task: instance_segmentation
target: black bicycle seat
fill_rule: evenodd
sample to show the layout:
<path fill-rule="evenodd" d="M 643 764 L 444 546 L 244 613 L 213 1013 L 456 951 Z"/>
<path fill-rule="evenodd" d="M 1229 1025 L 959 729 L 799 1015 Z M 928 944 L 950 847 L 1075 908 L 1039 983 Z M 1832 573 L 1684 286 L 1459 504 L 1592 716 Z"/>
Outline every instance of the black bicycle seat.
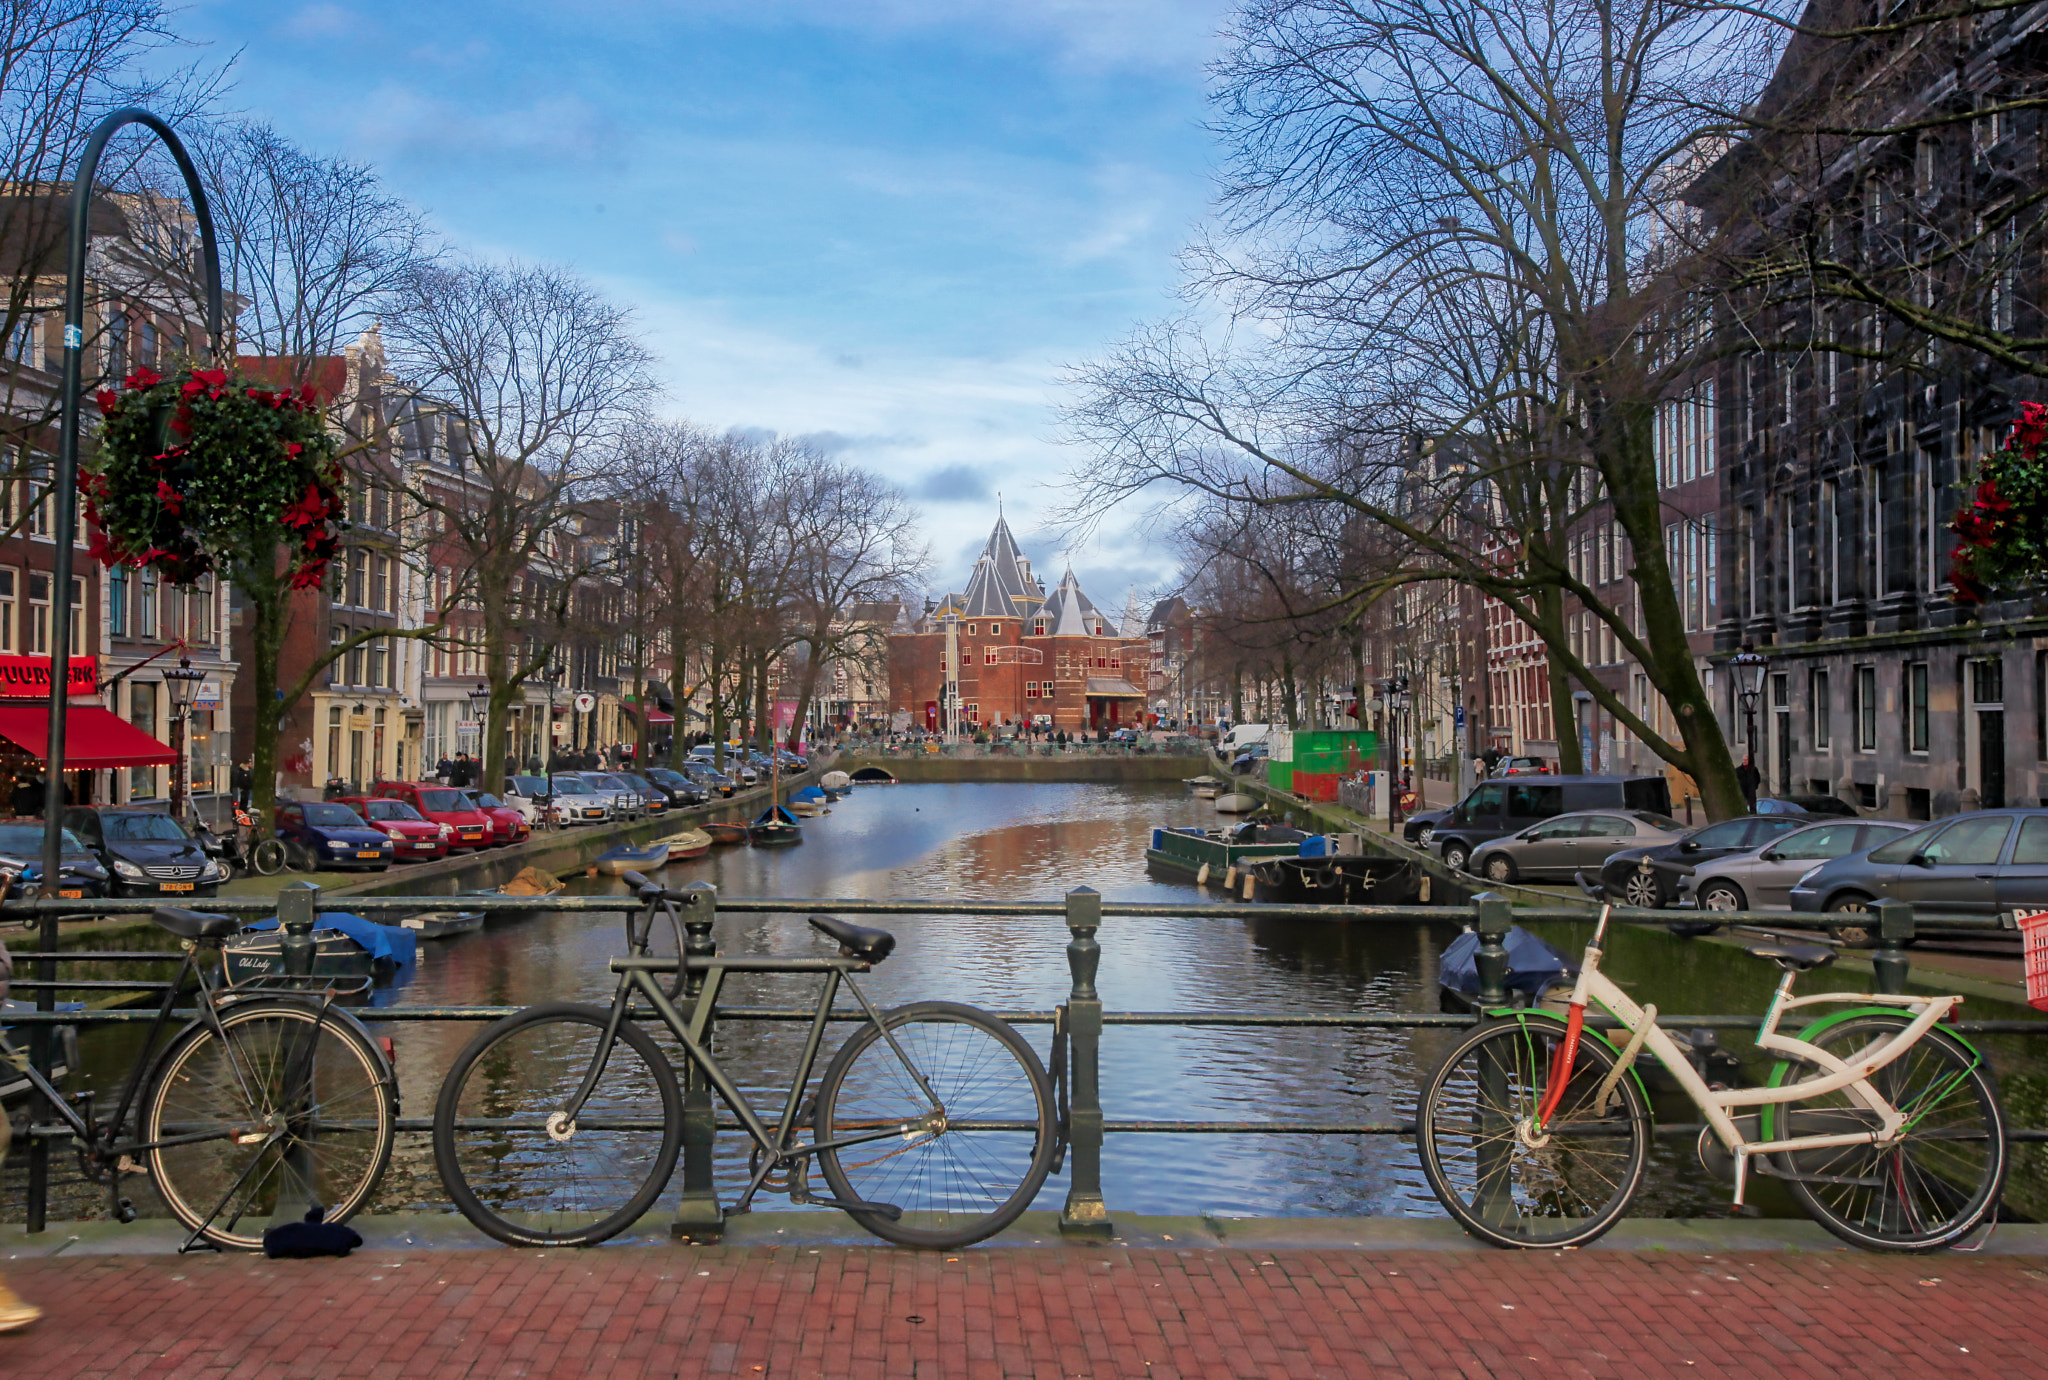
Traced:
<path fill-rule="evenodd" d="M 1747 952 L 1758 957 L 1771 959 L 1787 970 L 1802 972 L 1832 964 L 1836 957 L 1836 950 L 1827 946 L 1781 942 L 1764 942 L 1745 945 Z"/>
<path fill-rule="evenodd" d="M 813 915 L 807 918 L 812 927 L 839 943 L 844 951 L 851 956 L 870 963 L 879 963 L 892 952 L 895 944 L 894 936 L 886 931 L 858 926 L 831 916 Z"/>
<path fill-rule="evenodd" d="M 152 912 L 152 921 L 177 937 L 188 939 L 220 937 L 235 933 L 241 926 L 241 921 L 235 916 L 202 912 L 176 907 L 159 907 Z"/>

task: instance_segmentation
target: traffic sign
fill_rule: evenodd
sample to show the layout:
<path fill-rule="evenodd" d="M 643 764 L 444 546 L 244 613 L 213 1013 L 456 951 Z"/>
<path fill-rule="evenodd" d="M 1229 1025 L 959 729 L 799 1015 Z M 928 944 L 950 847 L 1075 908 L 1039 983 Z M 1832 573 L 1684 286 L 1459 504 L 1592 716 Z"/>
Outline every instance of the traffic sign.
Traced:
<path fill-rule="evenodd" d="M 596 698 L 593 694 L 586 692 L 577 694 L 573 702 L 576 710 L 581 713 L 589 713 L 595 708 Z"/>

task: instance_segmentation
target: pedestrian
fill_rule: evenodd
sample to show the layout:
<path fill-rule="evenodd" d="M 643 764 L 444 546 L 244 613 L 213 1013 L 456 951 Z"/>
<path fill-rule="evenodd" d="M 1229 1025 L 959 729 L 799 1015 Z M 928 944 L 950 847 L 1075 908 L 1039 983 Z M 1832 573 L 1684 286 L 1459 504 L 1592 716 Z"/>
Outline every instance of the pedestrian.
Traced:
<path fill-rule="evenodd" d="M 42 1310 L 24 1301 L 0 1279 L 0 1333 L 16 1331 L 28 1326 L 42 1317 Z M 0 946 L 0 1003 L 5 1003 L 12 976 L 12 961 L 4 946 Z M 11 1118 L 0 1114 L 0 1165 L 3 1165 L 11 1135 Z"/>
<path fill-rule="evenodd" d="M 437 780 L 445 784 L 449 784 L 453 769 L 451 761 L 444 753 L 437 762 L 434 774 Z"/>
<path fill-rule="evenodd" d="M 47 788 L 41 776 L 33 774 L 16 784 L 12 798 L 14 814 L 18 817 L 25 818 L 40 816 L 44 809 L 47 796 Z"/>
<path fill-rule="evenodd" d="M 253 785 L 253 757 L 244 756 L 230 771 L 230 785 L 234 800 L 245 809 L 249 807 Z"/>
<path fill-rule="evenodd" d="M 1761 778 L 1750 754 L 1746 753 L 1744 759 L 1737 769 L 1736 776 L 1748 809 L 1754 811 Z"/>

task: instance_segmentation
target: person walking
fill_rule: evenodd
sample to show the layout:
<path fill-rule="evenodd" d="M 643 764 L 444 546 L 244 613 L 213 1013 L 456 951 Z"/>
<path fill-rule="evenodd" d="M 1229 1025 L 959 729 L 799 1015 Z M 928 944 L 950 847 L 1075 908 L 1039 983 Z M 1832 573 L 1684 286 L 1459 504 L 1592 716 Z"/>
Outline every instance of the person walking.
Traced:
<path fill-rule="evenodd" d="M 16 784 L 12 797 L 13 813 L 20 818 L 39 817 L 43 812 L 47 798 L 47 788 L 41 776 L 33 774 Z"/>
<path fill-rule="evenodd" d="M 235 802 L 245 809 L 249 808 L 253 786 L 253 757 L 245 757 L 231 769 L 230 776 L 231 791 Z"/>
<path fill-rule="evenodd" d="M 444 754 L 437 762 L 435 770 L 435 777 L 444 784 L 449 784 L 453 769 L 452 761 Z"/>
<path fill-rule="evenodd" d="M 1748 809 L 1754 811 L 1761 779 L 1759 771 L 1755 765 L 1751 754 L 1746 753 L 1742 763 L 1737 767 L 1736 776 Z"/>

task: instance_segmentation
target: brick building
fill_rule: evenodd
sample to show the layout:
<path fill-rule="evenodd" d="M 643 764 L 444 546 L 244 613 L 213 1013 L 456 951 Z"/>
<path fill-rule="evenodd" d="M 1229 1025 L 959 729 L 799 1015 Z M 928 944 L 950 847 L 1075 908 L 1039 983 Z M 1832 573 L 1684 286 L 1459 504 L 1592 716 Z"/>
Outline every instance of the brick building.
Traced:
<path fill-rule="evenodd" d="M 1069 733 L 1144 723 L 1146 695 L 1133 678 L 1143 678 L 1151 662 L 1151 646 L 1144 636 L 1127 637 L 1087 597 L 1069 570 L 1049 597 L 1000 516 L 963 592 L 943 595 L 909 629 L 889 634 L 890 705 L 896 725 L 939 732 L 947 727 L 949 696 L 957 702 L 959 728 L 1040 723 Z"/>

